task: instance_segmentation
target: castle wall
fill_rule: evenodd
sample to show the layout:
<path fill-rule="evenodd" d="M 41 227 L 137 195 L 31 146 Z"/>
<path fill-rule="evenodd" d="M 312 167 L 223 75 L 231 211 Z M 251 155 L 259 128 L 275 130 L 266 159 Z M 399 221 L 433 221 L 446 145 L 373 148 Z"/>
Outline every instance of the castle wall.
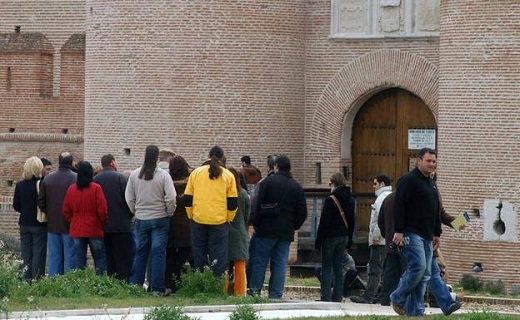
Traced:
<path fill-rule="evenodd" d="M 517 232 L 518 228 L 517 209 L 520 202 L 520 168 L 516 163 L 516 155 L 519 150 L 518 140 L 520 133 L 520 110 L 518 106 L 520 75 L 520 4 L 515 0 L 497 1 L 457 1 L 447 0 L 442 2 L 441 20 L 442 36 L 440 44 L 439 90 L 439 185 L 445 206 L 450 213 L 457 214 L 468 211 L 472 220 L 466 229 L 460 233 L 445 229 L 445 256 L 453 276 L 457 278 L 465 273 L 473 273 L 471 269 L 475 261 L 483 263 L 484 272 L 478 275 L 484 280 L 501 280 L 510 285 L 520 285 L 520 275 L 517 270 L 520 260 L 517 253 L 518 241 Z M 501 215 L 506 224 L 506 232 L 500 236 L 493 229 L 493 224 L 497 220 L 499 200 L 502 204 Z"/>
<path fill-rule="evenodd" d="M 240 166 L 241 155 L 250 155 L 253 163 L 265 171 L 266 155 L 273 153 L 287 153 L 293 162 L 294 174 L 301 180 L 303 167 L 304 77 L 305 3 L 301 1 L 175 1 L 169 2 L 149 1 L 145 7 L 141 1 L 100 1 L 90 0 L 86 2 L 87 11 L 86 36 L 87 40 L 86 69 L 85 157 L 90 159 L 99 157 L 106 152 L 112 152 L 123 166 L 138 167 L 142 162 L 145 146 L 151 144 L 169 148 L 185 157 L 191 165 L 197 166 L 206 159 L 210 148 L 215 144 L 222 145 L 229 165 Z"/>

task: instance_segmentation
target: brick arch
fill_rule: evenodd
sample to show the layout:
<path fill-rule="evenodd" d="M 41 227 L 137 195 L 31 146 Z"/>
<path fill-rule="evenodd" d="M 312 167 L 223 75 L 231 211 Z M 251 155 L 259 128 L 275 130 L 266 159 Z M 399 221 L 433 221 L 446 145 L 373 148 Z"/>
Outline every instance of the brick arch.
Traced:
<path fill-rule="evenodd" d="M 374 92 L 393 87 L 400 87 L 413 93 L 423 100 L 437 119 L 438 100 L 438 68 L 422 56 L 403 51 L 393 50 L 379 50 L 365 55 L 353 61 L 338 71 L 328 84 L 321 95 L 309 129 L 309 150 L 307 163 L 312 163 L 316 161 L 329 161 L 340 158 L 342 132 L 345 120 L 351 111 L 357 112 L 362 101 L 366 99 Z"/>

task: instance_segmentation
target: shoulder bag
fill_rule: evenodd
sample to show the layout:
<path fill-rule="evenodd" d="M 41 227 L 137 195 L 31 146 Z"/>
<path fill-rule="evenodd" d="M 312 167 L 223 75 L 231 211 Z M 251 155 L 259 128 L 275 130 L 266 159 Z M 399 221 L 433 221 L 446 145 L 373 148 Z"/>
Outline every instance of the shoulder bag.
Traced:
<path fill-rule="evenodd" d="M 260 216 L 273 217 L 280 215 L 280 204 L 284 202 L 283 201 L 287 192 L 287 188 L 279 201 L 281 202 L 267 203 L 261 203 L 260 208 Z"/>
<path fill-rule="evenodd" d="M 348 229 L 348 224 L 346 219 L 345 214 L 340 204 L 338 199 L 337 199 L 335 195 L 330 195 L 331 199 L 332 198 L 336 205 L 339 211 L 346 228 Z"/>
<path fill-rule="evenodd" d="M 37 204 L 37 214 L 36 218 L 38 222 L 43 223 L 48 222 L 46 214 L 42 211 L 40 209 Z M 36 186 L 37 196 L 38 196 L 40 189 L 40 184 L 41 180 L 39 180 L 36 182 Z"/>

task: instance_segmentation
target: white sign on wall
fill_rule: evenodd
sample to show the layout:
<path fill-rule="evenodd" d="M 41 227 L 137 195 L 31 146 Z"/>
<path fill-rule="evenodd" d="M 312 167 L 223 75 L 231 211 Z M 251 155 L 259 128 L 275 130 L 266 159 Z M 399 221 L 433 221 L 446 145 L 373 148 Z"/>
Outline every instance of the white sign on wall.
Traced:
<path fill-rule="evenodd" d="M 408 149 L 413 150 L 419 150 L 423 148 L 427 148 L 436 149 L 436 129 L 408 129 Z"/>

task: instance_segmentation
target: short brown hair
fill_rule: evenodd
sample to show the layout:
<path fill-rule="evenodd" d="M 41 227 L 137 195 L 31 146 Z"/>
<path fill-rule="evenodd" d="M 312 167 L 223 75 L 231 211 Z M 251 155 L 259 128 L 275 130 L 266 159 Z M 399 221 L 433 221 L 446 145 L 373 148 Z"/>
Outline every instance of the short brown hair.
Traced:
<path fill-rule="evenodd" d="M 330 181 L 330 182 L 334 184 L 337 187 L 344 186 L 346 185 L 346 181 L 344 177 L 341 173 L 335 173 L 331 176 Z"/>

